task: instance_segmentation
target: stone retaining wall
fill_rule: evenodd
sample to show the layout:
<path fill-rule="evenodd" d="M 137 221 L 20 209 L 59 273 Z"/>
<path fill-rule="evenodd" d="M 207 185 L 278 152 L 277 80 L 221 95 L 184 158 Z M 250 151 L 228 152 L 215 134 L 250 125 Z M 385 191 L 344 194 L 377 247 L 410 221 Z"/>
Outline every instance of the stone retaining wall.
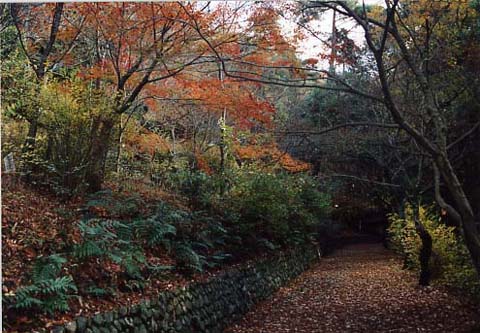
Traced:
<path fill-rule="evenodd" d="M 273 292 L 304 271 L 317 259 L 317 252 L 315 248 L 311 247 L 281 254 L 277 258 L 265 260 L 252 266 L 231 270 L 204 283 L 193 283 L 189 286 L 161 293 L 158 298 L 147 300 L 137 305 L 126 307 L 122 307 L 114 311 L 100 314 L 88 318 L 80 317 L 75 320 L 60 327 L 53 328 L 50 332 L 57 333 L 120 333 L 126 332 L 139 333 L 155 332 L 172 333 L 221 332 L 227 324 L 240 317 L 255 303 L 270 296 Z"/>

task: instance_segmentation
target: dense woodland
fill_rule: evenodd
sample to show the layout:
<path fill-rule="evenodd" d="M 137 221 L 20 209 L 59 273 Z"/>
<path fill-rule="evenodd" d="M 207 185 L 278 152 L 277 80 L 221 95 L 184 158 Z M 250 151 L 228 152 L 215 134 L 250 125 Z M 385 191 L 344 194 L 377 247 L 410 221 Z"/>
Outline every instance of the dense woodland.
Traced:
<path fill-rule="evenodd" d="M 351 1 L 97 3 L 1 4 L 2 157 L 14 161 L 14 170 L 4 162 L 2 173 L 2 254 L 3 328 L 15 332 L 64 321 L 79 313 L 92 313 L 135 301 L 163 290 L 208 278 L 225 269 L 313 242 L 326 253 L 341 243 L 341 238 L 354 230 L 374 233 L 404 258 L 404 266 L 416 272 L 420 285 L 440 284 L 474 298 L 480 295 L 480 1 L 393 0 L 377 5 Z M 319 51 L 315 57 L 305 58 L 299 50 L 313 40 Z M 318 21 L 329 22 L 328 33 L 318 30 Z"/>

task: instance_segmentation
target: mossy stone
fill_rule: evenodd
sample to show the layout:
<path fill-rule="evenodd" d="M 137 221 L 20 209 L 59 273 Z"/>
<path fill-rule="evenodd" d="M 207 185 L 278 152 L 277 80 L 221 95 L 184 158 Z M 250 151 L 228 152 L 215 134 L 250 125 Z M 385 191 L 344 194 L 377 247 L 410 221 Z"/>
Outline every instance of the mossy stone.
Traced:
<path fill-rule="evenodd" d="M 103 324 L 104 323 L 104 319 L 102 315 L 103 314 L 98 314 L 94 316 L 92 320 L 94 324 L 98 325 L 99 326 Z"/>
<path fill-rule="evenodd" d="M 80 333 L 85 333 L 85 332 L 87 328 L 88 321 L 87 318 L 83 317 L 79 317 L 76 319 L 77 327 L 77 332 Z"/>

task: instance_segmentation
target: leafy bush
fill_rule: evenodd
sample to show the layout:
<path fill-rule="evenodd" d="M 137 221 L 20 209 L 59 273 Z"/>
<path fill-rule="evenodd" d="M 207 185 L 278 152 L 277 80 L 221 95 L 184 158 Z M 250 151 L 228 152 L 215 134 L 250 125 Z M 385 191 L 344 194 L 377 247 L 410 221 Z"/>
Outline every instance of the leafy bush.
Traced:
<path fill-rule="evenodd" d="M 56 311 L 69 311 L 68 299 L 74 296 L 72 293 L 78 291 L 71 276 L 59 276 L 63 265 L 68 260 L 58 255 L 52 255 L 48 257 L 39 259 L 35 263 L 32 275 L 32 284 L 27 286 L 21 287 L 15 292 L 14 307 L 19 309 L 40 310 L 52 314 Z"/>
<path fill-rule="evenodd" d="M 7 77 L 11 84 L 5 96 L 5 114 L 10 124 L 23 120 L 39 124 L 34 146 L 31 138 L 27 138 L 27 131 L 21 132 L 21 140 L 16 140 L 26 144 L 22 148 L 21 158 L 17 164 L 21 173 L 31 184 L 47 186 L 53 190 L 58 196 L 70 197 L 84 191 L 87 184 L 85 179 L 87 167 L 91 161 L 90 152 L 93 142 L 92 131 L 96 128 L 92 120 L 100 115 L 115 117 L 111 112 L 111 97 L 96 89 L 76 77 L 75 73 L 63 73 L 62 77 L 46 75 L 45 80 L 39 85 L 35 83 L 33 71 L 25 66 L 18 66 L 22 63 L 13 64 L 9 61 L 5 65 L 14 72 Z M 14 73 L 23 75 L 11 75 Z"/>
<path fill-rule="evenodd" d="M 306 176 L 283 173 L 272 174 L 260 172 L 253 170 L 241 170 L 237 175 L 235 182 L 231 189 L 227 194 L 223 202 L 228 215 L 238 219 L 234 221 L 234 227 L 243 240 L 251 245 L 258 244 L 263 244 L 268 248 L 272 248 L 271 243 L 282 245 L 292 245 L 302 243 L 312 239 L 316 231 L 316 227 L 320 220 L 328 216 L 330 203 L 329 197 L 317 190 L 314 180 Z"/>
<path fill-rule="evenodd" d="M 480 295 L 480 284 L 466 247 L 455 228 L 447 226 L 441 223 L 440 219 L 432 207 L 420 207 L 419 216 L 420 221 L 425 227 L 431 235 L 433 243 L 433 254 L 431 260 L 431 265 L 437 279 L 442 283 L 455 288 L 459 288 L 467 291 L 475 295 Z M 400 218 L 399 214 L 393 214 L 389 216 L 390 226 L 388 230 L 392 247 L 396 251 L 405 256 L 407 268 L 418 270 L 420 266 L 418 259 L 418 255 L 421 248 L 421 241 L 415 230 L 415 226 L 411 207 L 405 208 L 405 218 Z"/>
<path fill-rule="evenodd" d="M 223 189 L 225 189 L 229 181 L 227 175 L 208 175 L 202 171 L 196 170 L 179 170 L 169 176 L 171 184 L 175 184 L 174 189 L 189 199 L 193 206 L 195 206 L 201 209 L 206 208 L 211 208 L 212 205 L 222 193 Z"/>

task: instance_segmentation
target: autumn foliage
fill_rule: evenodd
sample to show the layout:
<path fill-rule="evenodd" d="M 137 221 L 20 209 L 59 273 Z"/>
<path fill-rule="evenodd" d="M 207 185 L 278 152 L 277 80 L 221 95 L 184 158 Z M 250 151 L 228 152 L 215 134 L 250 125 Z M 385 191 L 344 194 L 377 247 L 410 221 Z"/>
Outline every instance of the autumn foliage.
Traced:
<path fill-rule="evenodd" d="M 309 163 L 298 160 L 294 158 L 289 154 L 279 149 L 275 142 L 263 145 L 256 145 L 236 146 L 235 150 L 242 161 L 262 161 L 268 164 L 274 164 L 278 163 L 282 169 L 292 173 L 301 172 L 305 172 L 311 169 L 311 165 Z"/>
<path fill-rule="evenodd" d="M 4 312 L 3 321 L 7 331 L 31 331 L 41 327 L 50 328 L 80 315 L 86 315 L 139 301 L 143 297 L 155 297 L 159 292 L 194 281 L 202 281 L 228 267 L 253 259 L 258 250 L 266 255 L 300 244 L 311 243 L 316 225 L 328 215 L 329 197 L 321 192 L 313 177 L 307 176 L 311 166 L 288 153 L 268 134 L 275 130 L 278 110 L 278 91 L 228 74 L 226 67 L 256 74 L 270 71 L 261 67 L 271 64 L 282 68 L 282 76 L 295 77 L 291 66 L 300 63 L 295 53 L 295 39 L 283 34 L 278 10 L 267 4 L 255 7 L 232 3 L 205 6 L 199 3 L 112 3 L 20 4 L 8 5 L 5 31 L 14 43 L 2 51 L 2 83 L 8 86 L 2 98 L 2 114 L 6 117 L 2 128 L 3 154 L 13 154 L 18 172 L 11 176 L 16 186 L 7 188 L 2 213 L 2 245 L 4 261 L 10 263 L 3 271 Z"/>

